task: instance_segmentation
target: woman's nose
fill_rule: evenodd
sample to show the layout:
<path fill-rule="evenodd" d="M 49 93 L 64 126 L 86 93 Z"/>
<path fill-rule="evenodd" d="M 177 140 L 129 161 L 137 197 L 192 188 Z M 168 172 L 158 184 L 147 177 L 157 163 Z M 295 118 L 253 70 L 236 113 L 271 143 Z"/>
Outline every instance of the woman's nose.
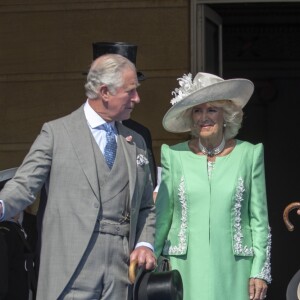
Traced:
<path fill-rule="evenodd" d="M 202 111 L 200 115 L 200 118 L 202 122 L 206 120 L 207 120 L 207 113 L 204 111 Z"/>

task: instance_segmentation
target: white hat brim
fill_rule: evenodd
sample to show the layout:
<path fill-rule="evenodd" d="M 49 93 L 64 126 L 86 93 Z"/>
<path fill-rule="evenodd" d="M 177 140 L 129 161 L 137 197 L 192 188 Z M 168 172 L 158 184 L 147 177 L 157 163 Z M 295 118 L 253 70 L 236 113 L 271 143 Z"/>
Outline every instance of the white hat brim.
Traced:
<path fill-rule="evenodd" d="M 244 79 L 228 79 L 202 88 L 176 103 L 168 110 L 164 117 L 162 122 L 163 126 L 168 132 L 179 133 L 187 132 L 191 130 L 191 119 L 190 108 L 208 102 L 218 100 L 230 100 L 242 108 L 246 105 L 254 91 L 254 85 L 250 80 Z"/>

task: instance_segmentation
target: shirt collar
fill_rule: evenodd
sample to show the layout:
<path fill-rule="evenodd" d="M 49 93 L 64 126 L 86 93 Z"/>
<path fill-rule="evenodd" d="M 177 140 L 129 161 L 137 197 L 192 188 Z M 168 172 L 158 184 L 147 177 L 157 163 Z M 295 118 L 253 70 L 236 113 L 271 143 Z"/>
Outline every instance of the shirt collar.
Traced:
<path fill-rule="evenodd" d="M 86 103 L 84 105 L 84 112 L 88 123 L 91 128 L 93 129 L 98 127 L 107 122 L 98 114 L 95 112 L 88 102 L 87 100 Z M 110 122 L 114 129 L 115 127 L 115 122 L 113 121 L 114 122 Z"/>

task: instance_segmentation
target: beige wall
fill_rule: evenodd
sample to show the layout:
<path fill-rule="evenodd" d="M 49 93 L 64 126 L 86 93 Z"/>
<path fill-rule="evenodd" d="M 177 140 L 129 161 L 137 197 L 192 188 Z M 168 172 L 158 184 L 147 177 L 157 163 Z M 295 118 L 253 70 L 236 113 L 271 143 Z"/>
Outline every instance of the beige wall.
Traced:
<path fill-rule="evenodd" d="M 161 126 L 162 116 L 170 106 L 171 91 L 176 87 L 178 77 L 189 70 L 189 0 L 151 1 L 93 1 L 77 0 L 75 4 L 70 0 L 2 0 L 0 10 L 0 169 L 18 166 L 38 133 L 43 123 L 71 112 L 85 101 L 84 89 L 85 75 L 81 74 L 87 71 L 92 59 L 92 43 L 98 41 L 124 41 L 138 44 L 137 67 L 148 77 L 139 90 L 142 101 L 131 116 L 151 129 L 156 158 L 159 162 L 159 149 L 163 142 L 174 143 L 182 137 L 166 133 Z"/>

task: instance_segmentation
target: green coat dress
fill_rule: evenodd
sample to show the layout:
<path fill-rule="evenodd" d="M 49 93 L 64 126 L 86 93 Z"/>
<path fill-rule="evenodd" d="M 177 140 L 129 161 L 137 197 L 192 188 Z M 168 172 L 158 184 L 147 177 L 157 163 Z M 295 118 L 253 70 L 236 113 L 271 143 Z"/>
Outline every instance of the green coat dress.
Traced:
<path fill-rule="evenodd" d="M 180 271 L 183 280 L 184 292 L 184 300 L 249 300 L 248 283 L 250 277 L 261 278 L 271 283 L 270 264 L 271 236 L 268 222 L 263 151 L 263 144 L 254 145 L 245 141 L 236 140 L 236 145 L 231 153 L 223 157 L 217 157 L 209 176 L 209 170 L 206 156 L 199 156 L 190 151 L 187 141 L 170 147 L 166 145 L 162 146 L 161 162 L 162 166 L 162 179 L 156 201 L 157 220 L 156 225 L 155 251 L 157 256 L 161 254 L 170 258 L 172 268 Z"/>

